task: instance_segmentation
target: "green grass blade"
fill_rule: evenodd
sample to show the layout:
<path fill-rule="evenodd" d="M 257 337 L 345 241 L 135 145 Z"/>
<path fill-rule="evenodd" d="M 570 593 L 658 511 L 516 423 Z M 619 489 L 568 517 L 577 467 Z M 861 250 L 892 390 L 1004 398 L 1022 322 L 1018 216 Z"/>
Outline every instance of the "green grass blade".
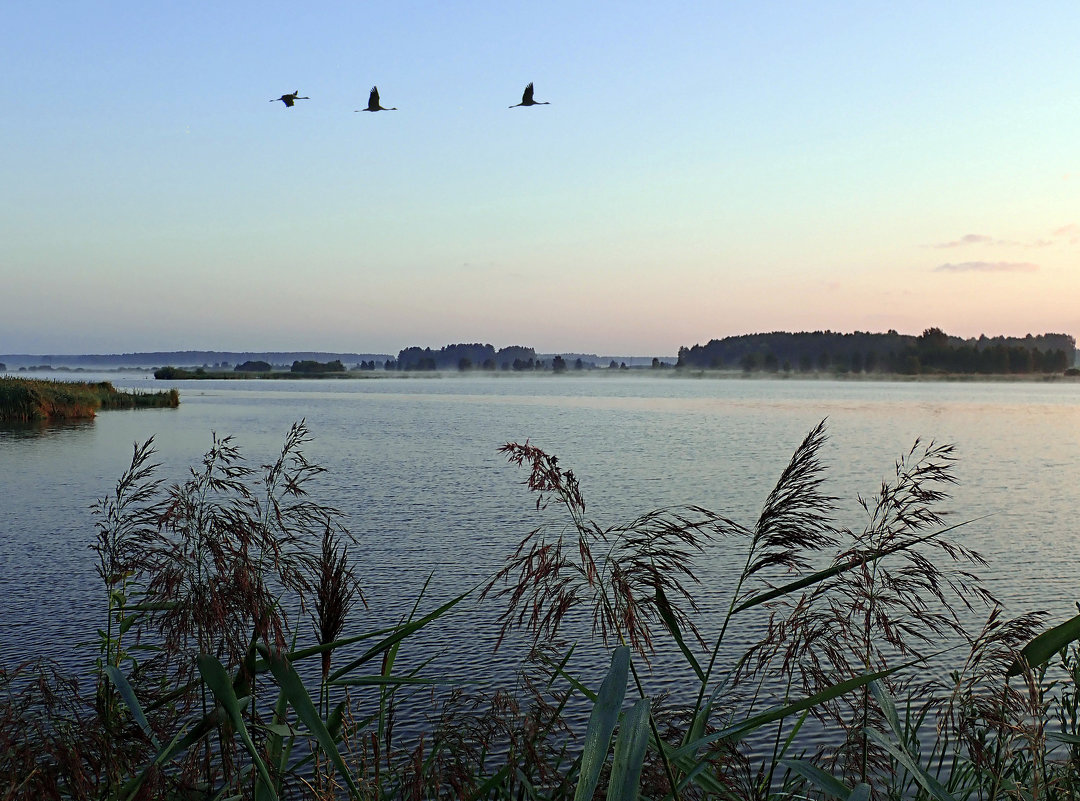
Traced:
<path fill-rule="evenodd" d="M 939 782 L 917 763 L 911 755 L 877 731 L 867 728 L 866 734 L 884 749 L 901 765 L 911 774 L 916 781 L 930 796 L 938 801 L 958 801 Z"/>
<path fill-rule="evenodd" d="M 394 676 L 365 676 L 361 677 L 352 677 L 329 681 L 328 684 L 332 686 L 385 686 L 450 684 L 450 682 L 429 678 Z"/>
<path fill-rule="evenodd" d="M 890 727 L 898 742 L 904 742 L 904 737 L 894 700 L 888 692 L 884 685 L 880 681 L 875 681 L 870 683 L 870 690 L 877 701 Z"/>
<path fill-rule="evenodd" d="M 393 646 L 418 630 L 440 617 L 467 597 L 473 591 L 471 589 L 449 601 L 422 618 L 395 629 L 394 633 L 377 644 L 373 646 L 365 653 L 345 666 L 337 670 L 329 677 L 332 681 L 340 678 Z"/>
<path fill-rule="evenodd" d="M 342 701 L 335 706 L 326 722 L 327 730 L 336 742 L 340 739 L 341 731 L 344 719 L 344 713 L 348 702 Z"/>
<path fill-rule="evenodd" d="M 809 710 L 802 713 L 787 736 L 779 751 L 778 760 L 786 754 L 793 743 L 799 732 L 802 728 L 809 715 Z"/>
<path fill-rule="evenodd" d="M 656 606 L 666 627 L 701 683 L 705 681 L 705 675 L 697 659 L 684 640 L 677 620 L 674 615 L 661 585 L 658 583 L 656 587 Z"/>
<path fill-rule="evenodd" d="M 275 704 L 273 716 L 274 726 L 269 728 L 271 733 L 267 743 L 267 757 L 274 766 L 279 775 L 284 775 L 287 765 L 287 758 L 283 758 L 285 737 L 292 738 L 291 730 L 287 736 L 278 728 L 277 721 L 285 721 L 288 703 L 285 693 L 279 690 L 278 698 Z M 255 801 L 270 801 L 274 789 L 260 781 L 256 783 Z"/>
<path fill-rule="evenodd" d="M 829 796 L 838 799 L 848 799 L 852 792 L 843 782 L 827 772 L 805 760 L 790 758 L 779 759 L 780 764 L 808 781 L 817 788 Z"/>
<path fill-rule="evenodd" d="M 562 674 L 565 667 L 569 662 L 577 646 L 575 644 L 570 647 L 557 665 L 552 660 L 545 658 L 543 661 L 552 666 L 553 669 L 547 683 L 549 689 L 553 684 L 558 675 Z"/>
<path fill-rule="evenodd" d="M 782 707 L 775 707 L 675 749 L 673 756 L 677 759 L 691 757 L 702 747 L 718 740 L 725 739 L 738 740 L 762 726 L 776 721 L 793 714 L 807 710 L 866 685 L 871 682 L 912 666 L 925 660 L 917 659 L 876 673 L 862 674 L 835 684 L 818 693 Z"/>
<path fill-rule="evenodd" d="M 572 688 L 581 693 L 590 701 L 595 703 L 598 697 L 597 692 L 592 690 L 586 686 L 578 679 L 564 670 L 560 668 L 556 674 L 562 676 Z"/>
<path fill-rule="evenodd" d="M 871 788 L 869 784 L 864 783 L 860 783 L 853 789 L 847 799 L 847 801 L 868 801 L 871 797 Z"/>
<path fill-rule="evenodd" d="M 359 789 L 355 783 L 338 750 L 336 741 L 319 715 L 304 684 L 287 658 L 283 655 L 271 655 L 270 660 L 271 670 L 282 690 L 288 698 L 299 719 L 316 738 L 320 746 L 346 783 L 353 797 L 360 797 Z"/>
<path fill-rule="evenodd" d="M 148 737 L 156 749 L 160 750 L 161 746 L 157 739 L 127 678 L 116 666 L 108 665 L 103 670 L 117 689 L 136 722 Z"/>
<path fill-rule="evenodd" d="M 488 798 L 491 793 L 504 782 L 509 774 L 511 769 L 511 765 L 504 765 L 501 769 L 487 779 L 474 789 L 472 793 L 467 797 L 467 801 L 476 801 L 480 799 Z"/>
<path fill-rule="evenodd" d="M 291 650 L 288 654 L 290 661 L 294 664 L 298 661 L 349 645 L 387 635 L 397 631 L 398 626 L 391 626 L 385 628 L 337 639 L 329 643 L 314 645 L 300 649 Z"/>
<path fill-rule="evenodd" d="M 199 723 L 186 733 L 181 729 L 165 747 L 135 776 L 124 784 L 118 797 L 128 801 L 136 796 L 144 781 L 155 767 L 165 764 L 175 754 L 182 752 L 211 732 L 216 725 L 223 719 L 222 710 L 217 710 L 204 717 Z"/>
<path fill-rule="evenodd" d="M 640 777 L 645 754 L 650 735 L 649 720 L 651 706 L 648 697 L 639 700 L 624 717 L 616 742 L 607 797 L 608 801 L 637 801 L 640 789 Z"/>
<path fill-rule="evenodd" d="M 240 701 L 237 697 L 231 680 L 223 665 L 211 655 L 201 654 L 195 659 L 200 674 L 218 702 L 224 709 L 248 751 L 262 781 L 271 789 L 268 797 L 272 800 L 277 798 L 269 772 L 256 747 L 245 724 Z"/>
<path fill-rule="evenodd" d="M 1039 667 L 1072 642 L 1080 638 L 1080 614 L 1071 619 L 1037 636 L 1021 650 L 1020 657 L 1006 670 L 1006 675 L 1010 677 L 1018 675 L 1023 672 L 1025 665 L 1035 668 Z"/>
<path fill-rule="evenodd" d="M 590 716 L 585 735 L 579 778 L 574 797 L 576 801 L 591 801 L 603 766 L 606 761 L 611 738 L 624 697 L 629 669 L 630 655 L 629 646 L 618 646 L 613 653 L 610 668 L 602 683 Z"/>
<path fill-rule="evenodd" d="M 879 560 L 894 553 L 911 548 L 921 543 L 940 536 L 960 527 L 987 517 L 983 516 L 949 526 L 926 535 L 903 542 L 893 547 L 872 552 L 862 559 L 833 566 L 754 596 L 734 608 L 732 615 L 815 584 L 832 577 Z"/>

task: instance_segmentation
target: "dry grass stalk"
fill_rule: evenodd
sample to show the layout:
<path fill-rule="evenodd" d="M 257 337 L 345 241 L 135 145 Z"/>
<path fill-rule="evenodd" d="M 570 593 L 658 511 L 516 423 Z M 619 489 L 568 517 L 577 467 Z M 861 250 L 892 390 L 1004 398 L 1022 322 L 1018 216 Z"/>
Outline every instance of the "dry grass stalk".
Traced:
<path fill-rule="evenodd" d="M 652 650 L 655 633 L 663 625 L 659 599 L 684 628 L 699 637 L 692 613 L 698 610 L 690 587 L 698 583 L 692 563 L 709 541 L 741 532 L 736 523 L 697 506 L 652 511 L 627 524 L 603 528 L 585 517 L 585 502 L 573 472 L 559 468 L 557 458 L 528 443 L 510 443 L 501 448 L 510 463 L 531 469 L 526 485 L 537 494 L 536 506 L 539 510 L 554 501 L 566 508 L 571 520 L 570 530 L 551 533 L 543 527 L 533 530 L 519 544 L 514 554 L 483 590 L 481 597 L 494 596 L 505 600 L 499 642 L 513 629 L 524 628 L 535 640 L 557 638 L 563 621 L 575 607 L 584 606 L 591 616 L 593 632 L 605 641 L 624 641 L 644 657 Z"/>

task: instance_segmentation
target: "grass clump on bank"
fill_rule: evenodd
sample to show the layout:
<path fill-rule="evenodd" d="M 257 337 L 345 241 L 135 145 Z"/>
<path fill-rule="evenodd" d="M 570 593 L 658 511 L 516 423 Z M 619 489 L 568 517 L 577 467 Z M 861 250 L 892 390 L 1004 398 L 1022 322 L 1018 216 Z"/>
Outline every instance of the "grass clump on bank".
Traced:
<path fill-rule="evenodd" d="M 799 446 L 751 525 L 696 506 L 654 510 L 624 524 L 603 527 L 586 514 L 586 501 L 574 473 L 534 445 L 507 444 L 502 452 L 526 471 L 537 505 L 565 513 L 565 520 L 530 532 L 480 593 L 499 609 L 503 635 L 530 637 L 536 646 L 512 687 L 484 691 L 487 676 L 461 677 L 452 684 L 428 674 L 431 658 L 405 659 L 417 632 L 451 614 L 471 590 L 434 605 L 419 597 L 394 626 L 350 632 L 351 610 L 365 603 L 349 555 L 359 547 L 333 509 L 307 496 L 322 468 L 305 460 L 306 427 L 292 427 L 275 463 L 249 468 L 230 438 L 218 438 L 184 482 L 165 487 L 154 477 L 152 441 L 139 446 L 114 492 L 97 503 L 95 551 L 102 599 L 102 625 L 86 659 L 95 666 L 87 692 L 51 665 L 28 662 L 0 672 L 0 798 L 503 799 L 723 799 L 727 801 L 794 801 L 798 799 L 1072 799 L 1080 797 L 1080 616 L 1037 636 L 1041 615 L 1006 618 L 973 569 L 982 563 L 936 510 L 953 480 L 951 447 L 917 444 L 862 507 L 862 519 L 852 528 L 838 524 L 819 458 L 825 427 L 817 426 Z M 700 586 L 697 560 L 719 547 L 741 567 L 728 586 Z M 586 675 L 575 674 L 565 636 L 603 646 L 611 667 Z M 649 675 L 649 659 L 662 643 L 682 661 L 675 674 Z M 955 670 L 941 676 L 927 666 L 944 639 L 955 641 Z M 800 745 L 799 732 L 816 724 L 834 736 L 814 753 Z M 713 617 L 698 613 L 702 590 L 725 599 Z M 402 720 L 405 695 L 413 691 L 423 720 Z M 985 625 L 971 632 L 962 621 L 975 608 L 986 607 Z M 572 710 L 592 709 L 583 731 Z M 467 635 L 454 643 L 476 648 Z"/>
<path fill-rule="evenodd" d="M 118 390 L 109 382 L 74 382 L 0 376 L 0 422 L 24 422 L 85 419 L 92 418 L 99 409 L 176 408 L 179 404 L 179 395 L 176 389 L 159 392 L 126 392 Z"/>

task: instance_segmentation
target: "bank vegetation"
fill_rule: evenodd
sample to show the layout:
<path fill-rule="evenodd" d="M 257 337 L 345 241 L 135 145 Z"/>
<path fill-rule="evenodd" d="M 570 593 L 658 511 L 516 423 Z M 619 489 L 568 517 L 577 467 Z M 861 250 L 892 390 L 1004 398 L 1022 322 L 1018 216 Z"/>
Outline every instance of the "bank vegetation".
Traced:
<path fill-rule="evenodd" d="M 175 389 L 156 392 L 120 391 L 109 382 L 73 382 L 0 376 L 0 422 L 13 422 L 18 423 L 93 418 L 99 409 L 176 408 L 179 404 L 179 392 Z"/>
<path fill-rule="evenodd" d="M 308 433 L 302 422 L 289 430 L 277 461 L 258 470 L 246 464 L 232 439 L 219 437 L 184 481 L 167 487 L 156 477 L 152 440 L 135 447 L 130 467 L 95 508 L 96 531 L 90 542 L 100 587 L 100 626 L 72 645 L 92 666 L 89 683 L 28 653 L 0 670 L 0 798 L 141 799 L 663 799 L 1074 799 L 1080 792 L 1080 667 L 1076 649 L 1080 617 L 1050 626 L 1039 612 L 1008 618 L 979 574 L 984 560 L 962 542 L 963 525 L 946 523 L 940 508 L 954 479 L 952 447 L 917 442 L 876 491 L 860 499 L 861 517 L 842 525 L 819 458 L 826 431 L 820 424 L 801 442 L 753 521 L 743 522 L 698 506 L 653 510 L 613 527 L 594 522 L 575 474 L 532 443 L 505 445 L 504 457 L 524 471 L 527 488 L 558 520 L 525 535 L 494 576 L 456 597 L 430 600 L 424 587 L 392 626 L 363 627 L 365 600 L 353 558 L 359 547 L 336 511 L 309 496 L 322 470 L 302 455 Z M 507 687 L 487 691 L 487 674 L 448 686 L 424 657 L 404 658 L 422 629 L 449 627 L 463 600 L 476 593 L 498 613 L 502 637 L 524 638 L 536 646 Z M 719 549 L 737 566 L 728 585 L 700 585 L 700 561 Z M 567 638 L 602 648 L 604 662 L 578 673 Z M 663 677 L 648 669 L 658 647 L 676 655 L 679 667 Z M 477 649 L 465 620 L 447 647 Z M 400 719 L 420 699 L 421 719 Z M 505 654 L 498 650 L 488 657 L 505 673 Z M 707 596 L 714 611 L 704 616 L 698 606 Z M 827 736 L 807 741 L 811 727 Z"/>

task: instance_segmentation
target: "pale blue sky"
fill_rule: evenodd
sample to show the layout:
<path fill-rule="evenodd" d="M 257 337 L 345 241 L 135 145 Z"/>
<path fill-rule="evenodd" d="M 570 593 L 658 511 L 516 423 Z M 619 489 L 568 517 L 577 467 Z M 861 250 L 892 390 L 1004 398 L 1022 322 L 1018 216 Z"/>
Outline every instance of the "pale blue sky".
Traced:
<path fill-rule="evenodd" d="M 763 330 L 920 330 L 933 324 L 959 335 L 1080 331 L 1080 5 L 1072 1 L 1026 7 L 1013 3 L 609 3 L 322 3 L 311 8 L 291 3 L 21 3 L 5 11 L 0 58 L 7 89 L 0 127 L 4 190 L 0 197 L 0 352 L 104 352 L 192 348 L 386 351 L 465 340 L 608 353 L 665 353 L 716 337 Z M 373 83 L 396 112 L 356 115 Z M 530 80 L 548 106 L 509 109 Z M 312 98 L 290 109 L 268 100 L 296 89 Z"/>

